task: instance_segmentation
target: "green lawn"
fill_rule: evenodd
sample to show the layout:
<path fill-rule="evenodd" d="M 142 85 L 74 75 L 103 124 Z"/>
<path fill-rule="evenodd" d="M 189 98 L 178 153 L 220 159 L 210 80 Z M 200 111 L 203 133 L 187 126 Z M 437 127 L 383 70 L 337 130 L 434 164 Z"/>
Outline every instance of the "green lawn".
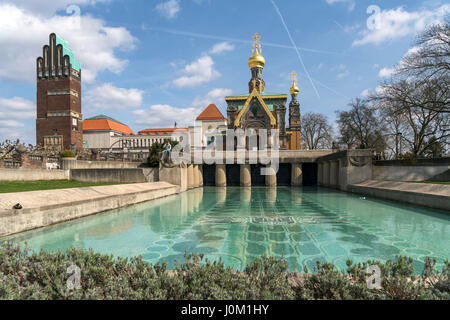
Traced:
<path fill-rule="evenodd" d="M 117 185 L 119 183 L 99 183 L 101 184 L 80 182 L 71 180 L 53 180 L 49 181 L 47 180 L 45 181 L 24 181 L 26 182 L 18 181 L 10 181 L 12 182 L 4 181 L 0 182 L 0 193 L 24 192 L 28 191 L 45 190 L 59 189 L 72 188 L 87 187 L 92 186 L 113 185 Z"/>
<path fill-rule="evenodd" d="M 450 185 L 450 181 L 443 181 L 439 182 L 429 181 L 423 181 L 419 182 L 415 182 L 418 183 L 434 184 L 449 185 Z"/>

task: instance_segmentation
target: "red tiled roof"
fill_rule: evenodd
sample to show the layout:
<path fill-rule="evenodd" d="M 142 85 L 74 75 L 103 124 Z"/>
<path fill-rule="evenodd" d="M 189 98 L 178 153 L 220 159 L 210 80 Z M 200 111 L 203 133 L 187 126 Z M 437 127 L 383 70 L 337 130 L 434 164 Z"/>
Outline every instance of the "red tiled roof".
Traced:
<path fill-rule="evenodd" d="M 109 119 L 87 119 L 83 121 L 83 131 L 105 130 L 109 130 L 113 131 L 120 132 L 127 135 L 133 134 L 133 132 L 128 126 Z"/>
<path fill-rule="evenodd" d="M 225 118 L 215 104 L 210 104 L 197 118 L 196 120 L 210 120 L 225 119 Z"/>
<path fill-rule="evenodd" d="M 158 128 L 156 129 L 147 129 L 139 131 L 138 134 L 143 135 L 171 135 L 174 131 L 179 130 L 184 131 L 188 131 L 188 128 Z"/>

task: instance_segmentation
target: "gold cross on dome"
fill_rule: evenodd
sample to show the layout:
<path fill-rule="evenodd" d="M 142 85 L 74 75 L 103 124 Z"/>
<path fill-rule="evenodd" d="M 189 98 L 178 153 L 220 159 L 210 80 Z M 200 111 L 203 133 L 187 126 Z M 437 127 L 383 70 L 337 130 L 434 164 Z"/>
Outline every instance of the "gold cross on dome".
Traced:
<path fill-rule="evenodd" d="M 297 75 L 296 71 L 293 71 L 291 74 L 292 78 L 292 82 L 293 84 L 297 84 L 298 82 L 297 78 L 298 74 Z"/>
<path fill-rule="evenodd" d="M 253 47 L 254 51 L 255 49 L 261 51 L 261 46 L 259 42 L 259 41 L 261 38 L 261 36 L 256 32 L 254 36 L 251 38 L 254 39 L 254 43 Z"/>

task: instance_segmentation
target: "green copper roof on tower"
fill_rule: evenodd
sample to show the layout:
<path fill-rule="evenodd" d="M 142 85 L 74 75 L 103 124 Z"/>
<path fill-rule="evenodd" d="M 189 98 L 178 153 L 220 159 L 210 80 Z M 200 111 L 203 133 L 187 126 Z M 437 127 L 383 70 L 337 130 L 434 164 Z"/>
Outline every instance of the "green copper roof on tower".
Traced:
<path fill-rule="evenodd" d="M 81 63 L 75 58 L 75 54 L 73 52 L 69 47 L 68 42 L 60 37 L 56 34 L 56 45 L 57 45 L 61 44 L 63 48 L 63 56 L 68 55 L 70 58 L 70 62 L 72 66 L 73 69 L 79 72 L 81 71 Z"/>
<path fill-rule="evenodd" d="M 94 120 L 105 119 L 109 120 L 125 125 L 125 124 L 119 121 L 118 121 L 115 119 L 105 115 L 101 114 L 102 115 L 96 115 L 98 116 L 91 117 L 85 120 Z"/>

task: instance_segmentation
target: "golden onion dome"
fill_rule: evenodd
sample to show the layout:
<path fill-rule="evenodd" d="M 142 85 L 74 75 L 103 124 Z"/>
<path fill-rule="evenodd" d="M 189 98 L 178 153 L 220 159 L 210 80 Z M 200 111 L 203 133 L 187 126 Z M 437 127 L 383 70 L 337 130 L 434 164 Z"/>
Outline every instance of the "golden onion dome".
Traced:
<path fill-rule="evenodd" d="M 294 70 L 291 74 L 292 78 L 292 85 L 290 89 L 290 93 L 292 94 L 296 94 L 297 95 L 300 91 L 299 86 L 298 88 L 298 83 L 297 74 Z"/>
<path fill-rule="evenodd" d="M 257 51 L 259 50 L 255 50 L 254 54 L 249 58 L 248 63 L 249 67 L 252 68 L 258 67 L 263 68 L 264 68 L 265 64 L 265 58 Z"/>
<path fill-rule="evenodd" d="M 290 93 L 293 94 L 298 94 L 300 91 L 299 87 L 295 84 L 294 83 L 290 89 Z"/>

